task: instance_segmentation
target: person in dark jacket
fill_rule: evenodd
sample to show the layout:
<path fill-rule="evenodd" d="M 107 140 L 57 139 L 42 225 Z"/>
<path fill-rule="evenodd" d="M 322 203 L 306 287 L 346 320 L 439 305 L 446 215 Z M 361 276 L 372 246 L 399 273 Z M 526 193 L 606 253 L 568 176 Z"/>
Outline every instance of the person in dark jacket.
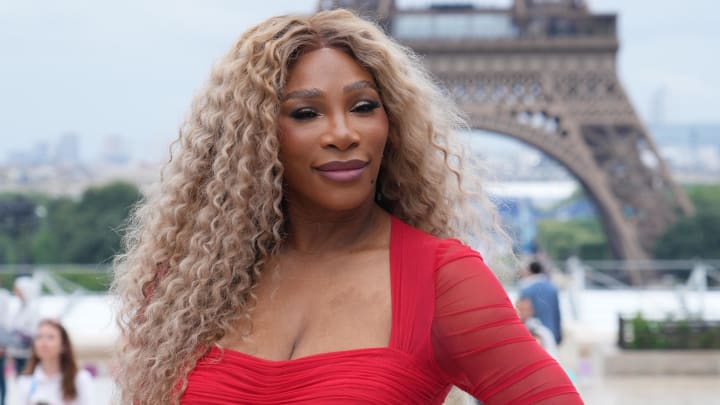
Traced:
<path fill-rule="evenodd" d="M 535 317 L 539 319 L 542 324 L 552 332 L 557 344 L 560 344 L 562 340 L 561 319 L 559 304 L 558 292 L 556 287 L 545 272 L 541 263 L 537 261 L 533 261 L 529 265 L 527 269 L 526 275 L 520 284 L 520 299 L 526 298 L 530 300 L 534 309 Z"/>

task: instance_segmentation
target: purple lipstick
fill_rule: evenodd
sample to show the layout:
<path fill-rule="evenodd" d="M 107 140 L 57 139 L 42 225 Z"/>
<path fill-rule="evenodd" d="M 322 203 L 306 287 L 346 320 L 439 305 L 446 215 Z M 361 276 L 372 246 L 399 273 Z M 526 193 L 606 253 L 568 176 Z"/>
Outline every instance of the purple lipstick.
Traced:
<path fill-rule="evenodd" d="M 362 175 L 368 165 L 367 161 L 360 160 L 354 159 L 356 160 L 340 161 L 333 161 L 315 167 L 319 174 L 333 181 L 347 182 L 359 179 Z"/>

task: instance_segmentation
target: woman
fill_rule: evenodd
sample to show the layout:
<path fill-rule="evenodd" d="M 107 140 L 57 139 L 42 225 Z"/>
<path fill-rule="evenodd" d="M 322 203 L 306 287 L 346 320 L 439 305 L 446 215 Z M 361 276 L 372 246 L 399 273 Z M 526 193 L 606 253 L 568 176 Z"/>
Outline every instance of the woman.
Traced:
<path fill-rule="evenodd" d="M 118 384 L 123 403 L 151 404 L 310 403 L 441 403 L 453 383 L 487 403 L 582 403 L 556 362 L 533 341 L 498 282 L 477 253 L 449 236 L 467 235 L 470 228 L 482 236 L 488 228 L 469 221 L 468 200 L 485 204 L 484 213 L 492 212 L 482 194 L 470 195 L 463 186 L 467 179 L 458 155 L 448 146 L 452 131 L 463 124 L 455 110 L 409 52 L 386 37 L 377 27 L 344 10 L 272 18 L 246 32 L 214 69 L 206 89 L 198 96 L 161 183 L 161 190 L 138 208 L 126 239 L 126 253 L 118 259 L 114 289 L 123 301 L 119 321 L 125 341 L 120 355 Z"/>
<path fill-rule="evenodd" d="M 16 405 L 95 405 L 92 377 L 86 370 L 78 370 L 69 336 L 63 326 L 58 322 L 46 319 L 41 321 L 36 334 L 33 340 L 31 356 L 23 374 L 19 376 L 12 403 Z"/>

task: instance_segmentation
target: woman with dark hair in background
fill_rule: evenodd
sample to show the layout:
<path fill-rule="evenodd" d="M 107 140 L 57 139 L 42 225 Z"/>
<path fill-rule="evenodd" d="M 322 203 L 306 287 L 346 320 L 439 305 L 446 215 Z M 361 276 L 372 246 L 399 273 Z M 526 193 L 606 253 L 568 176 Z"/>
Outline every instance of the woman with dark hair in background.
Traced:
<path fill-rule="evenodd" d="M 73 348 L 66 330 L 60 323 L 53 320 L 46 319 L 40 322 L 37 333 L 33 339 L 31 356 L 23 374 L 18 377 L 11 405 L 96 405 L 92 378 L 86 370 L 78 370 L 74 356 Z"/>
<path fill-rule="evenodd" d="M 522 324 L 504 290 L 478 253 L 454 238 L 492 237 L 498 228 L 492 205 L 452 144 L 453 131 L 465 126 L 454 106 L 410 52 L 387 37 L 380 28 L 343 9 L 307 16 L 276 16 L 248 30 L 216 66 L 206 87 L 198 96 L 163 175 L 160 188 L 135 211 L 126 239 L 126 252 L 117 259 L 114 289 L 123 304 L 118 319 L 124 337 L 119 360 L 118 383 L 122 404 L 266 404 L 289 403 L 324 404 L 363 403 L 392 404 L 441 404 L 453 384 L 488 404 L 579 404 L 582 400 L 559 366 L 535 341 Z"/>

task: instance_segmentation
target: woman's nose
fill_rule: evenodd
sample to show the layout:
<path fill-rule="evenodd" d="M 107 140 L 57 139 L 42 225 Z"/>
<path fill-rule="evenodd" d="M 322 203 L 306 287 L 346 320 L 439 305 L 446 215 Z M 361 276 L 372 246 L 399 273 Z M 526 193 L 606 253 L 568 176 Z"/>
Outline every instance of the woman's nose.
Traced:
<path fill-rule="evenodd" d="M 324 147 L 334 148 L 340 150 L 346 150 L 357 146 L 359 141 L 359 137 L 356 131 L 352 127 L 351 123 L 345 114 L 334 114 L 329 121 L 329 127 L 324 138 Z"/>

